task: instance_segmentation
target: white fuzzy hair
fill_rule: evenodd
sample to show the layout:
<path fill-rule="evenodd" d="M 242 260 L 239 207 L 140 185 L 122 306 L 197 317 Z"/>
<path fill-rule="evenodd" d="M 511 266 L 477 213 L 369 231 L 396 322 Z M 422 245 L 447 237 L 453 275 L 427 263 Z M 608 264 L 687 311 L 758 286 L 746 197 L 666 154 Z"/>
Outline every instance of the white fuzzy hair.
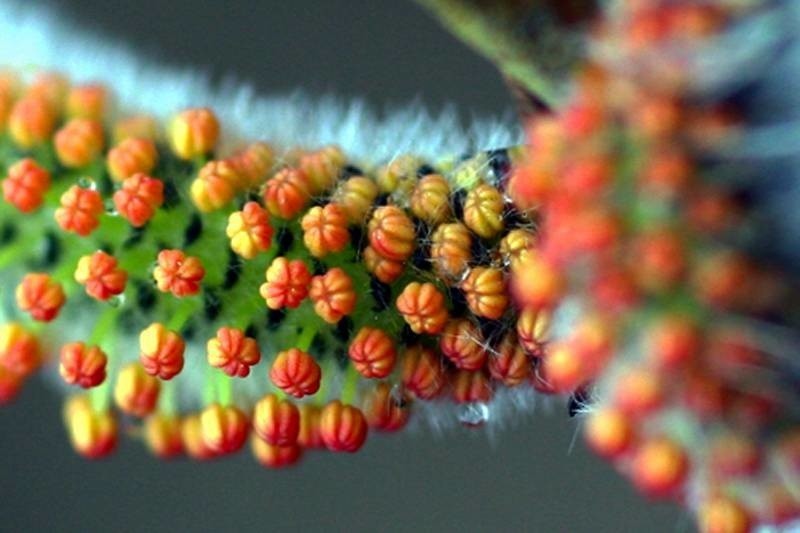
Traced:
<path fill-rule="evenodd" d="M 165 68 L 139 57 L 112 38 L 89 32 L 57 18 L 52 12 L 13 1 L 0 1 L 0 64 L 22 69 L 32 67 L 59 70 L 77 82 L 99 81 L 108 85 L 118 97 L 125 111 L 146 112 L 164 119 L 182 108 L 204 106 L 212 107 L 220 118 L 228 136 L 267 141 L 281 147 L 316 147 L 336 143 L 354 160 L 367 164 L 387 162 L 401 153 L 411 153 L 430 160 L 519 144 L 521 140 L 521 130 L 508 113 L 504 118 L 476 120 L 465 127 L 452 107 L 432 115 L 420 102 L 385 114 L 378 114 L 363 100 L 346 101 L 332 96 L 313 98 L 300 91 L 281 95 L 259 95 L 248 85 L 230 81 L 215 86 L 195 68 Z"/>

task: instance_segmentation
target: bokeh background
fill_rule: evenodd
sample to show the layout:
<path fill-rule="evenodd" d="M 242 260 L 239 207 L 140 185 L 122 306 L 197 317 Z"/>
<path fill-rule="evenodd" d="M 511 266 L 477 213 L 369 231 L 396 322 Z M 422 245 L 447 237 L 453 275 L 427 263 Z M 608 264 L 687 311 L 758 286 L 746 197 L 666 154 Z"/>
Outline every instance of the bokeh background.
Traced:
<path fill-rule="evenodd" d="M 387 437 L 373 436 L 358 455 L 309 454 L 299 467 L 285 471 L 266 471 L 246 454 L 204 465 L 181 461 L 166 463 L 153 460 L 139 443 L 126 439 L 113 459 L 90 463 L 72 453 L 60 423 L 60 397 L 34 379 L 13 407 L 0 412 L 0 531 L 276 531 L 287 530 L 374 531 L 692 531 L 691 520 L 674 506 L 647 503 L 608 466 L 585 449 L 580 438 L 570 447 L 580 421 L 568 418 L 564 404 L 536 412 L 513 428 L 489 435 L 480 430 L 458 430 L 443 436 L 420 432 Z M 217 80 L 228 74 L 255 85 L 261 93 L 285 92 L 301 87 L 312 93 L 331 92 L 343 96 L 364 98 L 379 109 L 390 108 L 417 98 L 434 110 L 453 104 L 466 121 L 473 115 L 500 114 L 511 109 L 511 102 L 492 67 L 463 47 L 409 0 L 263 0 L 259 1 L 139 0 L 132 2 L 109 2 L 105 0 L 48 0 L 41 2 L 82 26 L 129 44 L 139 52 L 167 65 L 200 67 Z"/>

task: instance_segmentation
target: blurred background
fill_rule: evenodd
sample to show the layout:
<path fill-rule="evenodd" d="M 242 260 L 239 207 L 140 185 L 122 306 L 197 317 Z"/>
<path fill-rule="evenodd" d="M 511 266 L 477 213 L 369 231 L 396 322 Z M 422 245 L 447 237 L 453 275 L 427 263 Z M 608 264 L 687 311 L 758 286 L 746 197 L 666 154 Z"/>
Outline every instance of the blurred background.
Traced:
<path fill-rule="evenodd" d="M 33 379 L 13 407 L 0 411 L 0 531 L 208 531 L 212 530 L 481 531 L 692 531 L 691 520 L 674 506 L 647 503 L 606 464 L 590 454 L 579 439 L 570 449 L 579 421 L 568 418 L 566 407 L 560 403 L 532 415 L 514 427 L 495 434 L 463 429 L 441 436 L 420 432 L 383 437 L 374 435 L 358 455 L 308 454 L 298 468 L 282 471 L 263 470 L 247 454 L 203 465 L 182 461 L 166 463 L 152 459 L 140 444 L 127 439 L 112 459 L 91 463 L 72 453 L 60 421 L 60 397 Z M 408 0 L 268 0 L 253 1 L 143 0 L 111 3 L 104 0 L 50 0 L 39 2 L 87 28 L 127 44 L 153 60 L 170 66 L 196 66 L 218 80 L 227 74 L 255 85 L 261 93 L 287 92 L 299 87 L 311 92 L 363 98 L 379 109 L 388 109 L 418 98 L 434 111 L 453 104 L 462 117 L 509 112 L 512 103 L 494 69 L 439 28 L 420 8 Z"/>

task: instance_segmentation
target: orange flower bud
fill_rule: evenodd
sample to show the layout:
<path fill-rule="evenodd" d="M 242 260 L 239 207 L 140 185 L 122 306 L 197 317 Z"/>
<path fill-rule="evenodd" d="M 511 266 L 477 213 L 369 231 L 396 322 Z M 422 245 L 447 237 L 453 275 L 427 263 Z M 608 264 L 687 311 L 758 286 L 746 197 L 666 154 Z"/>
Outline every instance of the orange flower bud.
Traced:
<path fill-rule="evenodd" d="M 67 93 L 69 89 L 69 83 L 66 77 L 56 71 L 40 72 L 26 89 L 24 96 L 33 96 L 44 99 L 50 105 L 54 111 L 59 113 L 62 111 Z"/>
<path fill-rule="evenodd" d="M 8 119 L 13 103 L 13 99 L 11 95 L 1 89 L 0 90 L 0 131 L 5 132 L 8 124 Z"/>
<path fill-rule="evenodd" d="M 448 181 L 442 176 L 438 174 L 429 174 L 420 179 L 417 183 L 410 199 L 410 206 L 411 210 L 415 216 L 433 226 L 437 225 L 445 221 L 451 215 L 450 206 L 450 187 Z"/>
<path fill-rule="evenodd" d="M 64 166 L 71 168 L 84 167 L 99 157 L 102 151 L 104 142 L 102 125 L 98 122 L 86 119 L 72 119 L 56 132 L 54 140 L 57 157 Z"/>
<path fill-rule="evenodd" d="M 4 68 L 0 70 L 0 93 L 5 94 L 11 97 L 15 96 L 18 94 L 21 87 L 21 79 L 17 72 L 11 69 Z"/>
<path fill-rule="evenodd" d="M 563 276 L 551 262 L 531 251 L 520 259 L 516 264 L 512 265 L 512 271 L 510 291 L 521 308 L 528 307 L 536 309 L 551 308 L 558 302 L 562 295 L 565 287 L 565 282 Z"/>
<path fill-rule="evenodd" d="M 337 146 L 328 146 L 316 151 L 305 154 L 300 157 L 297 166 L 308 176 L 309 182 L 310 194 L 317 195 L 330 189 L 336 182 L 343 167 L 346 160 L 344 153 Z"/>
<path fill-rule="evenodd" d="M 749 289 L 753 271 L 753 265 L 741 253 L 730 251 L 720 251 L 701 259 L 694 274 L 694 287 L 700 299 L 706 304 L 714 307 L 727 309 L 734 308 L 743 304 L 745 300 L 752 297 Z"/>
<path fill-rule="evenodd" d="M 300 428 L 297 439 L 297 444 L 306 449 L 313 449 L 324 448 L 325 444 L 322 439 L 320 431 L 320 425 L 321 409 L 313 404 L 302 404 L 299 406 L 300 414 Z"/>
<path fill-rule="evenodd" d="M 245 414 L 235 406 L 221 406 L 217 404 L 212 404 L 204 409 L 200 416 L 200 422 L 202 439 L 206 446 L 218 454 L 228 454 L 236 452 L 242 447 L 248 436 L 249 422 Z"/>
<path fill-rule="evenodd" d="M 267 181 L 263 196 L 266 207 L 272 215 L 285 219 L 292 219 L 298 215 L 308 203 L 311 197 L 309 179 L 302 170 L 293 168 L 284 168 Z"/>
<path fill-rule="evenodd" d="M 24 378 L 11 371 L 7 370 L 4 366 L 0 366 L 0 407 L 7 405 L 14 401 L 20 392 L 24 382 Z"/>
<path fill-rule="evenodd" d="M 71 342 L 61 347 L 59 372 L 64 381 L 71 385 L 77 385 L 83 388 L 91 388 L 102 384 L 106 378 L 107 356 L 98 346 L 86 346 L 83 342 Z"/>
<path fill-rule="evenodd" d="M 250 201 L 245 204 L 241 211 L 235 211 L 229 216 L 226 233 L 230 240 L 231 249 L 245 259 L 252 259 L 260 252 L 265 252 L 270 248 L 273 235 L 273 229 L 270 222 L 268 213 L 256 202 Z"/>
<path fill-rule="evenodd" d="M 181 420 L 176 416 L 157 413 L 150 416 L 145 420 L 144 427 L 144 438 L 147 445 L 152 454 L 161 459 L 170 459 L 183 454 L 184 448 L 181 433 Z"/>
<path fill-rule="evenodd" d="M 350 358 L 356 370 L 364 377 L 381 379 L 389 375 L 394 367 L 396 356 L 394 341 L 382 330 L 369 327 L 362 327 L 350 345 L 348 352 Z"/>
<path fill-rule="evenodd" d="M 402 381 L 405 389 L 412 393 L 418 398 L 426 400 L 434 398 L 438 395 L 446 381 L 442 363 L 433 350 L 419 346 L 407 348 L 403 354 Z"/>
<path fill-rule="evenodd" d="M 362 410 L 368 425 L 379 430 L 391 432 L 399 430 L 405 426 L 410 414 L 408 399 L 403 397 L 402 393 L 396 394 L 388 383 L 382 382 L 376 385 L 374 389 L 367 394 L 363 401 Z"/>
<path fill-rule="evenodd" d="M 337 399 L 323 407 L 320 417 L 320 435 L 327 448 L 332 451 L 353 453 L 359 450 L 366 440 L 368 428 L 364 415 L 358 408 L 348 405 L 344 405 Z"/>
<path fill-rule="evenodd" d="M 753 438 L 743 433 L 731 431 L 714 437 L 709 447 L 709 472 L 715 479 L 724 479 L 734 477 L 754 476 L 758 473 L 763 463 L 762 451 Z"/>
<path fill-rule="evenodd" d="M 181 422 L 180 430 L 182 443 L 185 450 L 190 457 L 196 460 L 208 460 L 217 456 L 218 452 L 208 446 L 203 438 L 203 432 L 201 422 L 201 416 L 197 414 L 185 417 Z"/>
<path fill-rule="evenodd" d="M 451 377 L 452 396 L 454 401 L 458 404 L 490 401 L 493 395 L 493 391 L 490 383 L 485 374 L 481 371 L 460 370 Z"/>
<path fill-rule="evenodd" d="M 113 140 L 115 144 L 121 143 L 125 140 L 131 138 L 147 139 L 151 141 L 156 141 L 159 137 L 159 129 L 157 121 L 152 116 L 142 115 L 135 115 L 120 120 L 114 125 L 113 132 Z"/>
<path fill-rule="evenodd" d="M 467 319 L 453 319 L 447 323 L 440 336 L 440 348 L 442 352 L 457 368 L 467 370 L 477 370 L 483 367 L 486 360 L 487 354 L 484 345 L 484 340 L 479 328 L 471 321 Z"/>
<path fill-rule="evenodd" d="M 474 232 L 484 239 L 491 239 L 503 230 L 504 224 L 503 218 L 504 210 L 504 203 L 502 193 L 493 186 L 482 183 L 468 193 L 464 205 L 464 222 Z"/>
<path fill-rule="evenodd" d="M 78 263 L 74 276 L 77 282 L 85 286 L 86 294 L 98 300 L 104 301 L 124 292 L 128 277 L 127 272 L 119 268 L 116 258 L 102 251 L 98 251 L 92 254 L 81 257 Z"/>
<path fill-rule="evenodd" d="M 409 154 L 402 154 L 395 157 L 386 165 L 377 171 L 376 181 L 383 193 L 400 193 L 400 195 L 410 194 L 417 180 L 417 171 L 424 162 L 417 157 Z"/>
<path fill-rule="evenodd" d="M 205 108 L 186 109 L 172 118 L 168 128 L 169 141 L 174 154 L 181 159 L 188 160 L 204 155 L 213 151 L 217 143 L 220 131 L 220 127 L 217 119 L 212 110 Z"/>
<path fill-rule="evenodd" d="M 464 293 L 469 307 L 474 314 L 486 318 L 496 320 L 502 317 L 509 305 L 509 299 L 503 271 L 492 267 L 477 267 L 470 269 L 465 279 L 461 282 L 460 287 Z"/>
<path fill-rule="evenodd" d="M 380 281 L 387 284 L 391 283 L 398 279 L 403 273 L 405 266 L 403 262 L 390 260 L 383 257 L 370 246 L 367 246 L 364 250 L 362 255 L 366 269 Z"/>
<path fill-rule="evenodd" d="M 547 355 L 543 359 L 541 368 L 542 377 L 556 393 L 570 393 L 574 391 L 584 383 L 588 377 L 587 363 L 583 359 L 581 351 L 572 343 L 561 342 L 549 346 Z"/>
<path fill-rule="evenodd" d="M 303 450 L 299 445 L 278 446 L 269 444 L 255 436 L 251 438 L 252 454 L 262 466 L 269 468 L 281 468 L 293 465 L 298 462 L 302 455 Z"/>
<path fill-rule="evenodd" d="M 331 203 L 323 207 L 317 206 L 311 208 L 302 218 L 301 225 L 304 231 L 304 243 L 313 256 L 319 258 L 323 257 L 329 253 L 339 252 L 345 249 L 350 239 L 347 227 L 347 220 L 344 212 L 337 204 Z"/>
<path fill-rule="evenodd" d="M 538 164 L 528 162 L 514 168 L 508 180 L 506 191 L 514 205 L 520 211 L 532 210 L 546 202 L 557 180 L 555 174 L 551 169 Z"/>
<path fill-rule="evenodd" d="M 72 87 L 67 95 L 66 106 L 66 115 L 70 118 L 78 118 L 95 120 L 100 121 L 104 119 L 108 105 L 108 93 L 105 87 L 99 84 L 88 84 Z"/>
<path fill-rule="evenodd" d="M 615 384 L 614 400 L 617 407 L 624 413 L 632 417 L 644 416 L 659 408 L 664 400 L 664 394 L 663 385 L 659 376 L 652 372 L 643 368 L 635 368 L 629 370 L 621 375 Z"/>
<path fill-rule="evenodd" d="M 307 395 L 313 395 L 319 390 L 321 378 L 321 369 L 315 360 L 309 354 L 295 348 L 285 351 L 279 352 L 272 364 L 269 375 L 272 383 L 287 393 L 297 398 L 301 398 Z"/>
<path fill-rule="evenodd" d="M 23 311 L 28 312 L 34 320 L 48 322 L 56 318 L 65 301 L 65 295 L 61 284 L 53 280 L 47 273 L 30 273 L 25 275 L 16 290 L 16 299 L 18 307 Z"/>
<path fill-rule="evenodd" d="M 378 207 L 373 213 L 368 225 L 369 240 L 372 247 L 380 256 L 393 261 L 405 261 L 412 255 L 416 245 L 416 234 L 414 224 L 400 207 L 390 205 Z"/>
<path fill-rule="evenodd" d="M 685 245 L 680 235 L 673 231 L 661 229 L 659 230 L 652 230 L 639 237 L 635 243 L 631 256 L 635 258 L 632 270 L 639 285 L 645 290 L 657 292 L 668 290 L 681 281 L 686 270 L 686 254 Z"/>
<path fill-rule="evenodd" d="M 48 141 L 55 128 L 56 118 L 54 109 L 45 99 L 37 96 L 25 96 L 14 104 L 11 110 L 8 121 L 9 132 L 12 139 L 20 148 L 29 149 Z"/>
<path fill-rule="evenodd" d="M 336 267 L 329 270 L 322 276 L 313 276 L 308 294 L 314 305 L 315 312 L 328 323 L 335 324 L 344 316 L 350 315 L 354 311 L 357 299 L 350 276 L 340 268 Z"/>
<path fill-rule="evenodd" d="M 36 370 L 41 365 L 41 348 L 37 337 L 18 323 L 12 322 L 0 325 L 0 367 L 22 378 L 26 377 Z"/>
<path fill-rule="evenodd" d="M 662 197 L 669 199 L 683 192 L 692 181 L 694 170 L 694 162 L 684 149 L 678 148 L 671 143 L 653 150 L 643 162 L 644 168 L 639 176 L 640 183 L 645 192 L 657 197 Z"/>
<path fill-rule="evenodd" d="M 60 199 L 60 207 L 54 212 L 55 220 L 62 229 L 85 237 L 92 233 L 100 224 L 100 217 L 105 210 L 100 193 L 96 190 L 83 188 L 77 185 L 73 185 L 67 191 L 63 193 Z"/>
<path fill-rule="evenodd" d="M 144 417 L 152 413 L 155 408 L 160 392 L 160 380 L 146 373 L 141 365 L 137 362 L 131 362 L 122 367 L 117 376 L 114 391 L 114 399 L 117 406 L 122 412 L 135 417 Z"/>
<path fill-rule="evenodd" d="M 374 202 L 378 195 L 378 186 L 372 179 L 361 176 L 353 176 L 348 179 L 339 185 L 333 196 L 332 201 L 342 208 L 351 224 L 363 224 L 372 207 Z"/>
<path fill-rule="evenodd" d="M 290 446 L 296 443 L 300 427 L 300 413 L 296 405 L 288 400 L 282 400 L 273 394 L 269 394 L 257 402 L 254 408 L 253 419 L 253 427 L 256 434 L 267 443 L 276 446 Z"/>
<path fill-rule="evenodd" d="M 654 437 L 646 440 L 637 449 L 631 465 L 631 476 L 634 483 L 642 492 L 651 497 L 666 497 L 676 492 L 684 483 L 689 467 L 689 462 L 685 450 L 678 444 L 666 438 Z"/>
<path fill-rule="evenodd" d="M 192 296 L 199 292 L 202 279 L 205 275 L 205 271 L 199 259 L 191 256 L 186 256 L 181 250 L 162 250 L 158 255 L 158 264 L 153 273 L 158 289 L 163 292 L 169 292 L 177 297 Z"/>
<path fill-rule="evenodd" d="M 277 257 L 271 264 L 265 272 L 266 282 L 260 286 L 260 294 L 265 300 L 268 307 L 272 309 L 280 309 L 284 307 L 297 308 L 308 294 L 309 286 L 311 282 L 311 274 L 303 261 L 299 260 L 289 260 L 284 257 Z"/>
<path fill-rule="evenodd" d="M 51 181 L 49 172 L 40 166 L 32 158 L 25 158 L 13 164 L 8 170 L 8 174 L 2 183 L 3 195 L 5 200 L 13 205 L 21 212 L 28 213 L 38 209 L 43 203 L 45 194 L 50 187 Z"/>
<path fill-rule="evenodd" d="M 533 233 L 523 229 L 513 229 L 501 241 L 499 247 L 499 253 L 504 265 L 515 266 L 528 254 L 530 250 L 536 243 L 536 239 Z"/>
<path fill-rule="evenodd" d="M 136 174 L 123 181 L 122 188 L 115 192 L 113 196 L 113 201 L 118 212 L 123 217 L 134 227 L 140 227 L 146 224 L 154 215 L 156 210 L 164 203 L 164 185 L 162 181 L 143 174 Z"/>
<path fill-rule="evenodd" d="M 730 498 L 723 496 L 716 496 L 700 505 L 699 513 L 700 529 L 702 533 L 749 533 L 752 529 L 753 525 L 749 512 L 738 502 Z"/>
<path fill-rule="evenodd" d="M 244 331 L 236 328 L 222 327 L 217 332 L 216 337 L 209 340 L 207 344 L 207 355 L 208 363 L 215 368 L 219 368 L 232 377 L 247 377 L 250 372 L 250 367 L 258 363 L 261 357 L 256 340 L 245 336 Z"/>
<path fill-rule="evenodd" d="M 514 334 L 507 334 L 503 339 L 497 349 L 489 354 L 487 367 L 492 378 L 503 383 L 508 387 L 513 387 L 525 382 L 530 378 L 531 370 L 531 363 L 525 350 Z"/>
<path fill-rule="evenodd" d="M 168 329 L 159 323 L 153 323 L 141 332 L 139 337 L 140 347 L 140 360 L 145 371 L 152 376 L 156 376 L 164 380 L 168 380 L 180 373 L 184 365 L 185 342 L 177 332 Z"/>
<path fill-rule="evenodd" d="M 472 237 L 468 228 L 459 222 L 450 224 L 443 224 L 437 227 L 432 236 L 430 255 L 435 272 L 441 277 L 452 283 L 460 280 L 463 274 L 467 269 L 472 258 Z"/>
<path fill-rule="evenodd" d="M 155 167 L 158 157 L 156 146 L 152 140 L 145 138 L 127 138 L 109 150 L 106 159 L 107 168 L 113 180 L 120 182 L 137 174 L 149 174 Z"/>
<path fill-rule="evenodd" d="M 634 434 L 630 419 L 619 410 L 611 408 L 604 408 L 591 412 L 586 423 L 585 436 L 588 444 L 599 456 L 614 460 L 629 450 L 634 438 Z"/>
<path fill-rule="evenodd" d="M 543 347 L 549 337 L 550 319 L 549 313 L 545 311 L 537 311 L 531 308 L 526 308 L 520 314 L 517 321 L 516 330 L 517 336 L 520 343 L 530 355 L 538 357 L 542 355 Z"/>
<path fill-rule="evenodd" d="M 445 301 L 444 296 L 433 283 L 410 282 L 397 298 L 396 307 L 412 330 L 418 334 L 436 334 L 441 332 L 444 328 L 449 316 Z"/>
<path fill-rule="evenodd" d="M 107 456 L 116 448 L 118 437 L 118 431 L 117 422 L 114 416 L 110 411 L 98 412 L 94 410 L 88 397 L 84 395 L 72 396 L 66 403 L 64 409 L 64 418 L 71 443 L 76 452 L 90 459 L 95 459 Z"/>
<path fill-rule="evenodd" d="M 195 206 L 202 212 L 209 212 L 220 209 L 232 201 L 236 193 L 236 189 L 239 178 L 234 167 L 228 161 L 210 161 L 203 166 L 199 172 L 197 177 L 190 186 L 190 195 Z"/>
<path fill-rule="evenodd" d="M 249 189 L 259 187 L 263 182 L 268 174 L 274 163 L 274 153 L 271 147 L 265 143 L 261 142 L 257 142 L 247 146 L 246 148 L 230 157 L 229 161 L 233 166 L 243 183 L 244 189 Z"/>

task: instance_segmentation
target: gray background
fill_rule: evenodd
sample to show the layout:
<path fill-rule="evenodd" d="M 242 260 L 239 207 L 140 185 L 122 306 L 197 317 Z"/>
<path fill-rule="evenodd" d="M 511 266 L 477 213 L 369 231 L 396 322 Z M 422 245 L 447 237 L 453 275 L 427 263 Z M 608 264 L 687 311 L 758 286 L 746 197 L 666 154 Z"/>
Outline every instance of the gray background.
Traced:
<path fill-rule="evenodd" d="M 592 456 L 580 442 L 568 453 L 577 422 L 568 418 L 561 404 L 549 414 L 540 413 L 491 439 L 481 431 L 460 430 L 443 437 L 425 434 L 373 437 L 358 456 L 319 454 L 309 456 L 298 469 L 277 472 L 263 470 L 246 454 L 202 466 L 184 461 L 165 463 L 151 459 L 138 443 L 126 441 L 113 459 L 92 463 L 73 455 L 60 424 L 60 399 L 35 379 L 12 408 L 0 410 L 0 531 L 166 531 L 327 529 L 331 530 L 588 531 L 677 531 L 691 529 L 690 521 L 676 506 L 647 504 L 609 466 Z M 502 85 L 492 68 L 438 28 L 419 8 L 407 1 L 313 0 L 247 2 L 50 0 L 67 17 L 131 43 L 143 53 L 173 65 L 204 65 L 212 75 L 231 74 L 256 84 L 261 92 L 287 91 L 300 86 L 314 92 L 331 91 L 344 96 L 363 96 L 378 107 L 406 102 L 418 96 L 436 110 L 448 101 L 457 105 L 465 118 L 474 113 L 499 113 L 511 107 Z"/>

